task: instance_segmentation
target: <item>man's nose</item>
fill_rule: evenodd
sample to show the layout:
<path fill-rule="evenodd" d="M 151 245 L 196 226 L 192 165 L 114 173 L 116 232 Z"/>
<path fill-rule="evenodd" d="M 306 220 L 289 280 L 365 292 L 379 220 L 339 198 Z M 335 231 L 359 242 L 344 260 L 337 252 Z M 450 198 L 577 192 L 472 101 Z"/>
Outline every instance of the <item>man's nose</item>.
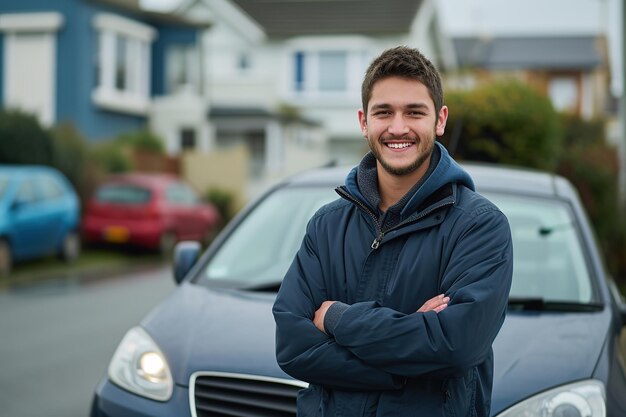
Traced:
<path fill-rule="evenodd" d="M 396 114 L 398 115 L 394 115 L 389 126 L 388 125 L 388 129 L 389 134 L 396 136 L 400 136 L 405 135 L 410 131 L 409 127 L 401 114 Z"/>

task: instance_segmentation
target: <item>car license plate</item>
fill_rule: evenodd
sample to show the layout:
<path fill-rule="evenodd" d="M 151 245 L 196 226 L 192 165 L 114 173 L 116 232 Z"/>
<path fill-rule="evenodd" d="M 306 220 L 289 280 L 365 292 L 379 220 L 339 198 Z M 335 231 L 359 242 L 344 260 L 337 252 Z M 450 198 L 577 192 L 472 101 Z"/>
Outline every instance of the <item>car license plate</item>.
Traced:
<path fill-rule="evenodd" d="M 110 226 L 105 229 L 104 234 L 104 239 L 109 242 L 118 243 L 123 243 L 128 241 L 129 236 L 129 232 L 127 228 L 120 226 Z"/>

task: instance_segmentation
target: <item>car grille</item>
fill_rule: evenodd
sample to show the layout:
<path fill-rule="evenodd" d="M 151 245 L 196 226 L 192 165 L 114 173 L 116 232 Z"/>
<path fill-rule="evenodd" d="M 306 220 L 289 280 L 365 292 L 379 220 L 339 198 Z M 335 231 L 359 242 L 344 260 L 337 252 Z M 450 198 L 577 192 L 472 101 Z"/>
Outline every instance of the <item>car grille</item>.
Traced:
<path fill-rule="evenodd" d="M 299 381 L 249 375 L 207 372 L 194 374 L 191 384 L 192 389 L 190 393 L 191 409 L 195 411 L 195 417 L 294 417 L 296 413 L 296 399 L 298 391 L 307 386 L 307 384 Z"/>

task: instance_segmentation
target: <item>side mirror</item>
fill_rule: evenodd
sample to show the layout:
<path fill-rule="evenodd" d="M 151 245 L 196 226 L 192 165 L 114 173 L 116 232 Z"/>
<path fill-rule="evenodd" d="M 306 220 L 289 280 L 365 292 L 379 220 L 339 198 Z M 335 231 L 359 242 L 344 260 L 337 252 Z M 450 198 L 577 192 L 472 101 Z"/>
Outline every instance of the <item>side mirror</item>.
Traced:
<path fill-rule="evenodd" d="M 174 253 L 173 268 L 175 284 L 180 284 L 199 258 L 201 247 L 200 243 L 193 241 L 182 241 L 175 246 Z"/>
<path fill-rule="evenodd" d="M 613 298 L 618 309 L 618 311 L 621 321 L 622 327 L 626 325 L 626 302 L 617 285 L 613 279 L 609 279 L 609 287 Z"/>
<path fill-rule="evenodd" d="M 11 211 L 17 211 L 21 208 L 26 204 L 24 201 L 18 200 L 16 199 L 11 203 L 10 208 Z"/>

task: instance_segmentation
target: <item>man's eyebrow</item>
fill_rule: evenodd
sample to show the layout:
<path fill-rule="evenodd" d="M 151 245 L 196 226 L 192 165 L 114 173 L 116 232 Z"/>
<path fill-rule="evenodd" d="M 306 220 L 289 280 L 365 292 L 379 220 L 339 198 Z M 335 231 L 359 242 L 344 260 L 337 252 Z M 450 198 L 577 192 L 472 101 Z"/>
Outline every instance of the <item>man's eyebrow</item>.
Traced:
<path fill-rule="evenodd" d="M 376 104 L 372 105 L 371 109 L 372 111 L 379 110 L 384 109 L 382 110 L 390 109 L 392 106 L 390 104 L 382 103 L 380 104 Z"/>
<path fill-rule="evenodd" d="M 414 103 L 410 103 L 403 107 L 406 109 L 409 109 L 414 110 L 419 109 L 424 110 L 428 110 L 429 108 L 427 104 L 422 102 L 418 102 Z M 373 104 L 370 109 L 371 111 L 382 110 L 386 110 L 392 108 L 391 104 L 385 103 L 381 103 L 377 104 Z"/>
<path fill-rule="evenodd" d="M 417 109 L 428 110 L 429 108 L 427 104 L 422 102 L 417 102 L 419 103 L 412 103 L 407 105 L 406 108 L 411 109 Z"/>

